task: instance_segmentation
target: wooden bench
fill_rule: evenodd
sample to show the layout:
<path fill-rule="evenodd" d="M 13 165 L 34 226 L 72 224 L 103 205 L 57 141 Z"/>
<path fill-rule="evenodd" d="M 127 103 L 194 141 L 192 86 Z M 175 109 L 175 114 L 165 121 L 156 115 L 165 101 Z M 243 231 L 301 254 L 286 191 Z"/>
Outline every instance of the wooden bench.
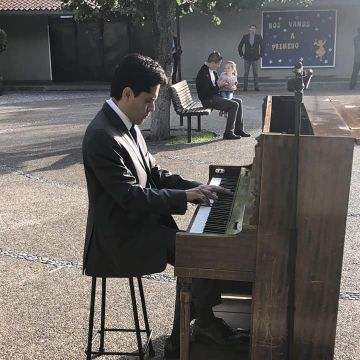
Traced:
<path fill-rule="evenodd" d="M 204 108 L 201 103 L 193 100 L 186 79 L 175 84 L 170 87 L 172 100 L 175 112 L 180 116 L 180 125 L 183 126 L 183 117 L 186 116 L 187 118 L 187 127 L 188 143 L 191 143 L 191 116 L 197 116 L 198 124 L 197 131 L 201 131 L 201 115 L 210 115 L 212 110 L 209 108 Z"/>

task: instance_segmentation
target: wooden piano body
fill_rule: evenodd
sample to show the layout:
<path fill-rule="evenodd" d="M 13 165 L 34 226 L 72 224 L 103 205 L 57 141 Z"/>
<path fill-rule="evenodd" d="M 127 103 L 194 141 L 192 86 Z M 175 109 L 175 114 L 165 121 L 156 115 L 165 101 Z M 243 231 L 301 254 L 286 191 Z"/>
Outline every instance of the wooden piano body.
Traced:
<path fill-rule="evenodd" d="M 238 235 L 226 235 L 179 233 L 177 237 L 175 275 L 182 278 L 185 284 L 182 294 L 182 340 L 181 359 L 188 359 L 188 315 L 189 289 L 186 285 L 195 277 L 202 278 L 249 281 L 253 281 L 250 360 L 287 360 L 287 317 L 289 276 L 288 271 L 288 259 L 289 243 L 294 225 L 293 203 L 294 199 L 294 119 L 294 96 L 269 96 L 264 100 L 263 115 L 263 131 L 255 148 L 256 194 L 255 224 L 246 226 Z M 298 214 L 297 218 L 298 240 L 296 266 L 294 329 L 294 360 L 326 360 L 333 359 L 342 262 L 354 142 L 349 130 L 342 118 L 324 97 L 305 97 L 302 109 L 302 127 L 300 141 L 298 189 Z"/>

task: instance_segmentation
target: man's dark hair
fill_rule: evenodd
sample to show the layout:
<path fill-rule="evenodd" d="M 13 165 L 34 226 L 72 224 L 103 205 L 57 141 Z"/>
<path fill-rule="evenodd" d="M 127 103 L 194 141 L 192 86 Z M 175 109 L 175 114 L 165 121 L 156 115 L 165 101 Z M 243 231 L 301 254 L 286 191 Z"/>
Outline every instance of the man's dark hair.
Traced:
<path fill-rule="evenodd" d="M 218 63 L 223 59 L 223 58 L 219 52 L 215 51 L 211 53 L 208 57 L 207 61 L 208 63 L 212 62 L 217 64 Z"/>
<path fill-rule="evenodd" d="M 257 28 L 258 27 L 254 24 L 252 24 L 248 27 L 251 28 L 249 27 L 253 27 Z"/>
<path fill-rule="evenodd" d="M 167 78 L 163 69 L 159 63 L 148 57 L 138 54 L 129 54 L 124 57 L 118 65 L 114 73 L 111 84 L 111 91 L 110 96 L 118 100 L 122 97 L 122 93 L 125 87 L 131 88 L 136 98 L 141 92 L 150 92 L 151 88 L 157 85 L 163 85 L 167 83 Z"/>

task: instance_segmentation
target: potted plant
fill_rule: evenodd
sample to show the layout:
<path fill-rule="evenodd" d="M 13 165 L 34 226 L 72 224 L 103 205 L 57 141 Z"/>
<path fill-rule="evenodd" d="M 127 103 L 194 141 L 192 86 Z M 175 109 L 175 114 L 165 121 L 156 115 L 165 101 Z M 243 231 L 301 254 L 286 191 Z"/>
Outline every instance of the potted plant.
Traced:
<path fill-rule="evenodd" d="M 6 50 L 7 42 L 7 35 L 5 31 L 0 28 L 0 53 Z M 3 85 L 3 79 L 1 73 L 0 74 L 0 96 L 2 95 Z"/>

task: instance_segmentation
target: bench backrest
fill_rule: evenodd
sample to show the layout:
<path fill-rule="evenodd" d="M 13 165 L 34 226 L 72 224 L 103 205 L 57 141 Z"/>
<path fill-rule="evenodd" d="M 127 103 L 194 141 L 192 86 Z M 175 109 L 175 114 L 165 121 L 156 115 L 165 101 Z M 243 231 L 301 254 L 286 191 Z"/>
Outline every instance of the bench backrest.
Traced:
<path fill-rule="evenodd" d="M 173 103 L 174 108 L 176 112 L 180 112 L 185 109 L 189 107 L 194 101 L 191 96 L 190 90 L 189 88 L 186 80 L 183 80 L 175 84 L 170 87 L 171 91 L 171 95 Z"/>

